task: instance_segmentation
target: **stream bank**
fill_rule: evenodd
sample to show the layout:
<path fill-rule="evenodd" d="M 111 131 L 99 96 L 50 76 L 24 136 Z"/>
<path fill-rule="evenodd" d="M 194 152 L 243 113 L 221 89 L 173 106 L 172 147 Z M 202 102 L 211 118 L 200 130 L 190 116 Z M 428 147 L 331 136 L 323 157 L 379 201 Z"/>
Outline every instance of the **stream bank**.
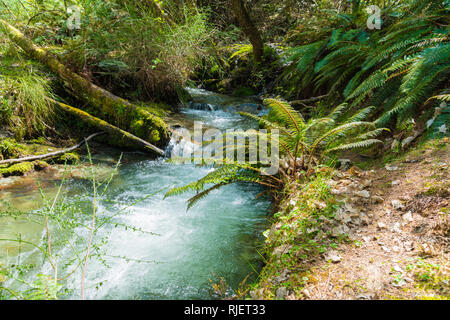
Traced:
<path fill-rule="evenodd" d="M 89 160 L 80 152 L 80 163 L 64 169 L 64 165 L 52 166 L 42 172 L 34 172 L 24 176 L 2 178 L 1 212 L 16 208 L 22 212 L 17 217 L 0 217 L 1 231 L 0 239 L 15 238 L 19 232 L 22 240 L 37 243 L 45 243 L 45 231 L 42 226 L 27 219 L 42 211 L 41 189 L 52 200 L 63 182 L 58 209 L 80 222 L 74 228 L 53 236 L 54 248 L 61 264 L 74 258 L 69 242 L 81 251 L 88 236 L 86 228 L 93 201 L 91 168 L 99 181 L 107 180 L 114 170 L 114 166 L 123 153 L 119 170 L 110 182 L 106 191 L 96 198 L 99 223 L 110 221 L 99 230 L 94 239 L 98 246 L 89 262 L 86 280 L 87 284 L 86 297 L 90 299 L 214 299 L 218 297 L 210 282 L 222 279 L 232 288 L 237 288 L 249 273 L 255 275 L 264 265 L 258 251 L 262 241 L 262 231 L 267 228 L 267 216 L 271 210 L 271 200 L 266 197 L 256 197 L 262 191 L 260 187 L 243 184 L 236 184 L 214 192 L 208 199 L 186 213 L 186 201 L 190 194 L 164 200 L 164 191 L 175 185 L 182 185 L 196 180 L 214 169 L 198 167 L 192 164 L 178 165 L 168 162 L 162 158 L 151 161 L 145 153 L 113 149 L 93 143 L 89 145 L 92 154 L 93 168 L 88 164 Z M 195 100 L 190 108 L 185 108 L 173 119 L 173 124 L 189 130 L 195 121 L 199 121 L 208 129 L 247 128 L 255 126 L 255 122 L 247 121 L 234 111 L 242 110 L 260 113 L 262 109 L 257 101 L 230 97 L 195 89 L 190 92 Z M 52 274 L 52 265 L 47 261 L 43 261 L 39 251 L 23 243 L 0 242 L 2 266 L 17 265 L 19 261 L 36 265 L 27 275 L 26 279 L 30 281 L 38 274 Z M 80 269 L 62 283 L 67 290 L 61 298 L 78 299 L 80 291 Z M 172 140 L 170 149 L 174 153 L 193 146 L 190 141 Z M 25 289 L 9 280 L 3 283 L 19 291 Z M 70 263 L 61 268 L 60 273 L 70 270 L 75 265 Z M 207 104 L 212 107 L 194 107 Z"/>
<path fill-rule="evenodd" d="M 264 252 L 267 258 L 258 282 L 248 288 L 247 294 L 253 299 L 301 300 L 346 299 L 359 300 L 386 299 L 439 299 L 448 300 L 450 296 L 450 254 L 449 250 L 450 220 L 448 214 L 449 198 L 449 138 L 443 138 L 422 143 L 406 153 L 373 163 L 365 170 L 353 166 L 338 170 L 326 170 L 316 173 L 316 178 L 306 185 L 299 186 L 293 183 L 287 186 L 288 196 L 282 201 L 271 228 L 265 232 L 266 240 Z"/>

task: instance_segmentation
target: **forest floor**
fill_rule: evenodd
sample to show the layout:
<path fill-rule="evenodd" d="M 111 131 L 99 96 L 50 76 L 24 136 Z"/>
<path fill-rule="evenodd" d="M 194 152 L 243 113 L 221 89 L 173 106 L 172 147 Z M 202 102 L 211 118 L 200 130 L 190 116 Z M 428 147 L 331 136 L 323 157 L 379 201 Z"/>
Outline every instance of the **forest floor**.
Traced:
<path fill-rule="evenodd" d="M 449 141 L 446 137 L 437 143 L 419 148 L 388 164 L 379 165 L 369 171 L 354 170 L 332 181 L 332 193 L 345 202 L 336 219 L 349 236 L 350 240 L 340 244 L 337 248 L 326 253 L 311 266 L 312 276 L 302 291 L 302 297 L 295 298 L 317 299 L 450 299 L 450 219 L 449 215 L 450 185 L 448 166 L 450 162 Z"/>

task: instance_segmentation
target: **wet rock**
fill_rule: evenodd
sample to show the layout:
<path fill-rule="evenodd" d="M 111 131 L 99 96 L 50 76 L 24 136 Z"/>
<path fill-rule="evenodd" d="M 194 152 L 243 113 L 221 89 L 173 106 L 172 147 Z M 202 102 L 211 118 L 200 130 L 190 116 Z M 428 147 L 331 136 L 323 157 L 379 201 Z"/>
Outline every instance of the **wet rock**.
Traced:
<path fill-rule="evenodd" d="M 200 103 L 190 102 L 189 105 L 189 107 L 196 110 L 213 111 L 215 110 L 215 107 L 213 105 L 206 103 Z"/>

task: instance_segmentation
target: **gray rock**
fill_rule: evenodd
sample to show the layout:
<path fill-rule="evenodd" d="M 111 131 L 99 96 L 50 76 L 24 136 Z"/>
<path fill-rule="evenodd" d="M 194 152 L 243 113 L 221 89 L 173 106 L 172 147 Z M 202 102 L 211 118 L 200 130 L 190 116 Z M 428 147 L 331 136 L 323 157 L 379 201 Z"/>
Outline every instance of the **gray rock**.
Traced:
<path fill-rule="evenodd" d="M 383 222 L 380 222 L 377 224 L 378 228 L 378 229 L 383 230 L 383 229 L 387 229 L 386 223 L 385 225 Z"/>
<path fill-rule="evenodd" d="M 278 300 L 285 299 L 288 295 L 289 293 L 287 288 L 285 287 L 281 287 L 276 290 L 276 299 Z"/>
<path fill-rule="evenodd" d="M 368 199 L 369 197 L 370 199 L 370 194 L 367 190 L 363 190 L 361 191 L 360 191 L 353 193 L 357 196 Z"/>
<path fill-rule="evenodd" d="M 401 210 L 405 208 L 404 204 L 399 200 L 392 200 L 392 207 L 397 210 Z"/>
<path fill-rule="evenodd" d="M 395 171 L 399 169 L 398 166 L 394 165 L 390 165 L 388 163 L 385 167 L 386 170 L 391 171 Z"/>

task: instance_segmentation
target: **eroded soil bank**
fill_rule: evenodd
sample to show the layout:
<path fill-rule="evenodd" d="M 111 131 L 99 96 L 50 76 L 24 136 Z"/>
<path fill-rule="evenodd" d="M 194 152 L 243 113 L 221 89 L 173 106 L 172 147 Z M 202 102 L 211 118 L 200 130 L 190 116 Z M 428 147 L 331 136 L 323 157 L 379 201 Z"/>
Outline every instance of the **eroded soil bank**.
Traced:
<path fill-rule="evenodd" d="M 373 164 L 366 171 L 353 166 L 345 171 L 325 172 L 307 186 L 293 186 L 291 195 L 283 202 L 271 228 L 266 234 L 266 249 L 269 257 L 258 284 L 249 290 L 251 297 L 257 299 L 450 299 L 450 259 L 449 250 L 450 222 L 448 214 L 450 184 L 448 166 L 450 161 L 449 140 L 445 138 L 426 143 L 392 161 Z"/>

